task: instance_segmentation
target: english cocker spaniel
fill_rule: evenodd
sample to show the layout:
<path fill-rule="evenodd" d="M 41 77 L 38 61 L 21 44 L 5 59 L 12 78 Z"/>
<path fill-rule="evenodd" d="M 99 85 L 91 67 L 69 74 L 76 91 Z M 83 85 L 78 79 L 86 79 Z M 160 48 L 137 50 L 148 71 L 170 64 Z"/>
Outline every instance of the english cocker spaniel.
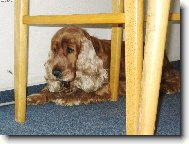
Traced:
<path fill-rule="evenodd" d="M 49 58 L 45 64 L 46 74 L 45 78 L 47 83 L 46 87 L 37 94 L 33 94 L 27 97 L 27 103 L 36 105 L 37 104 L 44 104 L 48 102 L 53 102 L 59 105 L 66 105 L 70 106 L 75 105 L 92 103 L 106 101 L 110 99 L 109 79 L 110 73 L 110 66 L 111 40 L 101 40 L 95 37 L 91 36 L 83 29 L 75 27 L 65 27 L 56 32 L 52 39 L 51 44 L 51 48 L 49 54 Z M 164 59 L 163 74 L 161 86 L 161 91 L 168 93 L 172 93 L 180 91 L 180 77 L 178 71 L 172 71 L 166 56 Z M 119 91 L 119 95 L 125 95 L 126 84 L 125 79 L 125 59 L 124 44 L 123 42 L 121 52 L 120 72 Z"/>

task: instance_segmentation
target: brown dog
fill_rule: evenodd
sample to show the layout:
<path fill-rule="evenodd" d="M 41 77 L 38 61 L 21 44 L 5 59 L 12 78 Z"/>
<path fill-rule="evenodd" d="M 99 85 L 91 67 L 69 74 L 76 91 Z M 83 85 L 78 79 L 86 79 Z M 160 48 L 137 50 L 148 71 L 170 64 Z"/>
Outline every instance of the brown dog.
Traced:
<path fill-rule="evenodd" d="M 110 65 L 111 41 L 107 40 L 101 40 L 90 35 L 84 30 L 80 28 L 72 27 L 66 27 L 61 29 L 53 36 L 51 44 L 51 48 L 48 61 L 45 63 L 46 73 L 45 77 L 47 82 L 47 86 L 40 92 L 36 94 L 30 95 L 27 99 L 28 104 L 43 104 L 49 102 L 54 102 L 60 105 L 78 105 L 83 103 L 86 104 L 93 102 L 99 102 L 106 101 L 110 99 L 109 81 L 110 71 Z M 178 71 L 172 71 L 166 56 L 164 59 L 163 74 L 161 88 L 165 93 L 174 93 L 180 91 L 180 77 Z M 125 61 L 124 42 L 122 45 L 121 63 L 120 70 L 119 95 L 125 95 L 125 87 L 126 89 L 125 80 Z"/>

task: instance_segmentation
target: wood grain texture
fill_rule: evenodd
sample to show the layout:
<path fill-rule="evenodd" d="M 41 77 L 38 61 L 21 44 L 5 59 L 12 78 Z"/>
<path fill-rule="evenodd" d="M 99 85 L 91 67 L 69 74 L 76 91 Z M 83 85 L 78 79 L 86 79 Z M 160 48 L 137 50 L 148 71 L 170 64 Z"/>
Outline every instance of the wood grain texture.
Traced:
<path fill-rule="evenodd" d="M 142 70 L 143 50 L 143 20 L 144 22 L 143 15 L 143 0 L 125 0 L 125 5 L 124 3 L 125 9 L 125 14 L 127 17 L 125 23 L 125 43 L 126 41 L 125 48 L 125 60 L 126 67 L 125 65 L 126 77 L 126 131 L 127 135 L 137 135 L 138 122 L 139 114 L 139 99 L 141 91 L 141 82 Z"/>
<path fill-rule="evenodd" d="M 110 82 L 111 100 L 113 101 L 117 101 L 118 97 L 119 78 L 120 68 L 121 52 L 121 48 L 123 32 L 123 28 L 121 26 L 117 25 L 113 25 L 112 28 L 112 32 L 111 49 L 111 56 L 110 73 Z M 113 13 L 122 13 L 123 11 L 123 0 L 112 0 L 112 9 Z"/>
<path fill-rule="evenodd" d="M 15 38 L 14 43 L 15 47 L 14 52 L 14 82 L 15 102 L 15 120 L 20 123 L 21 123 L 25 122 L 26 112 L 26 93 L 27 73 L 27 50 L 28 44 L 27 40 L 28 34 L 28 26 L 22 23 L 23 21 L 23 17 L 24 15 L 28 15 L 28 0 L 15 0 L 15 12 L 14 16 L 15 28 Z"/>
<path fill-rule="evenodd" d="M 153 135 L 154 133 L 156 116 L 160 85 L 161 76 L 162 72 L 162 68 L 164 53 L 165 44 L 169 13 L 170 4 L 170 0 L 148 0 L 147 18 L 146 27 L 145 47 L 144 58 L 143 70 L 142 81 L 141 104 L 140 108 L 139 127 L 139 135 Z"/>

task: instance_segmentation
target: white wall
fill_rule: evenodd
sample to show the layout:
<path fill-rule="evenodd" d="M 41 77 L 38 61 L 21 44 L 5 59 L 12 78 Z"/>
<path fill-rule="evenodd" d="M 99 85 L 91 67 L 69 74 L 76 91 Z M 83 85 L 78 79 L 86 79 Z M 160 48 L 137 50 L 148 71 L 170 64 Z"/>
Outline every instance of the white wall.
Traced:
<path fill-rule="evenodd" d="M 169 22 L 167 35 L 166 48 L 166 52 L 169 60 L 172 61 L 180 60 L 180 24 L 176 23 L 177 24 L 170 22 Z M 180 0 L 172 0 L 171 3 L 170 12 L 176 12 L 180 13 Z"/>
<path fill-rule="evenodd" d="M 14 73 L 14 16 L 13 18 L 14 12 L 14 3 L 4 3 L 0 2 L 0 59 L 1 57 L 0 64 L 0 90 L 11 89 L 13 88 L 14 76 L 13 78 Z M 30 15 L 49 15 L 57 14 L 59 15 L 64 14 L 68 14 L 97 13 L 111 13 L 111 0 L 44 0 L 30 0 Z M 29 26 L 29 60 L 28 81 L 28 85 L 32 85 L 46 82 L 44 81 L 44 64 L 47 59 L 50 46 L 50 42 L 51 38 L 56 31 L 61 27 L 52 27 L 44 26 L 46 27 Z M 100 38 L 107 39 L 111 39 L 111 31 L 110 26 L 94 26 L 88 25 L 90 26 L 85 26 L 89 33 Z M 168 49 L 169 54 L 173 55 L 171 60 L 174 60 L 176 53 L 176 60 L 181 58 L 177 56 L 178 52 L 174 53 L 172 50 L 176 51 L 180 51 L 179 47 L 180 41 L 180 36 L 178 32 L 180 30 L 178 25 L 176 28 L 170 30 L 173 31 L 177 31 L 172 35 L 170 36 L 169 45 L 171 48 Z M 11 74 L 7 71 L 11 71 L 13 74 Z"/>

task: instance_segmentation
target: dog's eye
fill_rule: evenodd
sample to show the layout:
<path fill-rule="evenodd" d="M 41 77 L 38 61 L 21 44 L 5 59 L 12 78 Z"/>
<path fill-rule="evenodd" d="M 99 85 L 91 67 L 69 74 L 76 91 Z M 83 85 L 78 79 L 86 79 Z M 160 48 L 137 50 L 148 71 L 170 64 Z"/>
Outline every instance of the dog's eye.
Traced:
<path fill-rule="evenodd" d="M 73 52 L 75 50 L 69 47 L 67 47 L 67 52 L 68 54 Z"/>

